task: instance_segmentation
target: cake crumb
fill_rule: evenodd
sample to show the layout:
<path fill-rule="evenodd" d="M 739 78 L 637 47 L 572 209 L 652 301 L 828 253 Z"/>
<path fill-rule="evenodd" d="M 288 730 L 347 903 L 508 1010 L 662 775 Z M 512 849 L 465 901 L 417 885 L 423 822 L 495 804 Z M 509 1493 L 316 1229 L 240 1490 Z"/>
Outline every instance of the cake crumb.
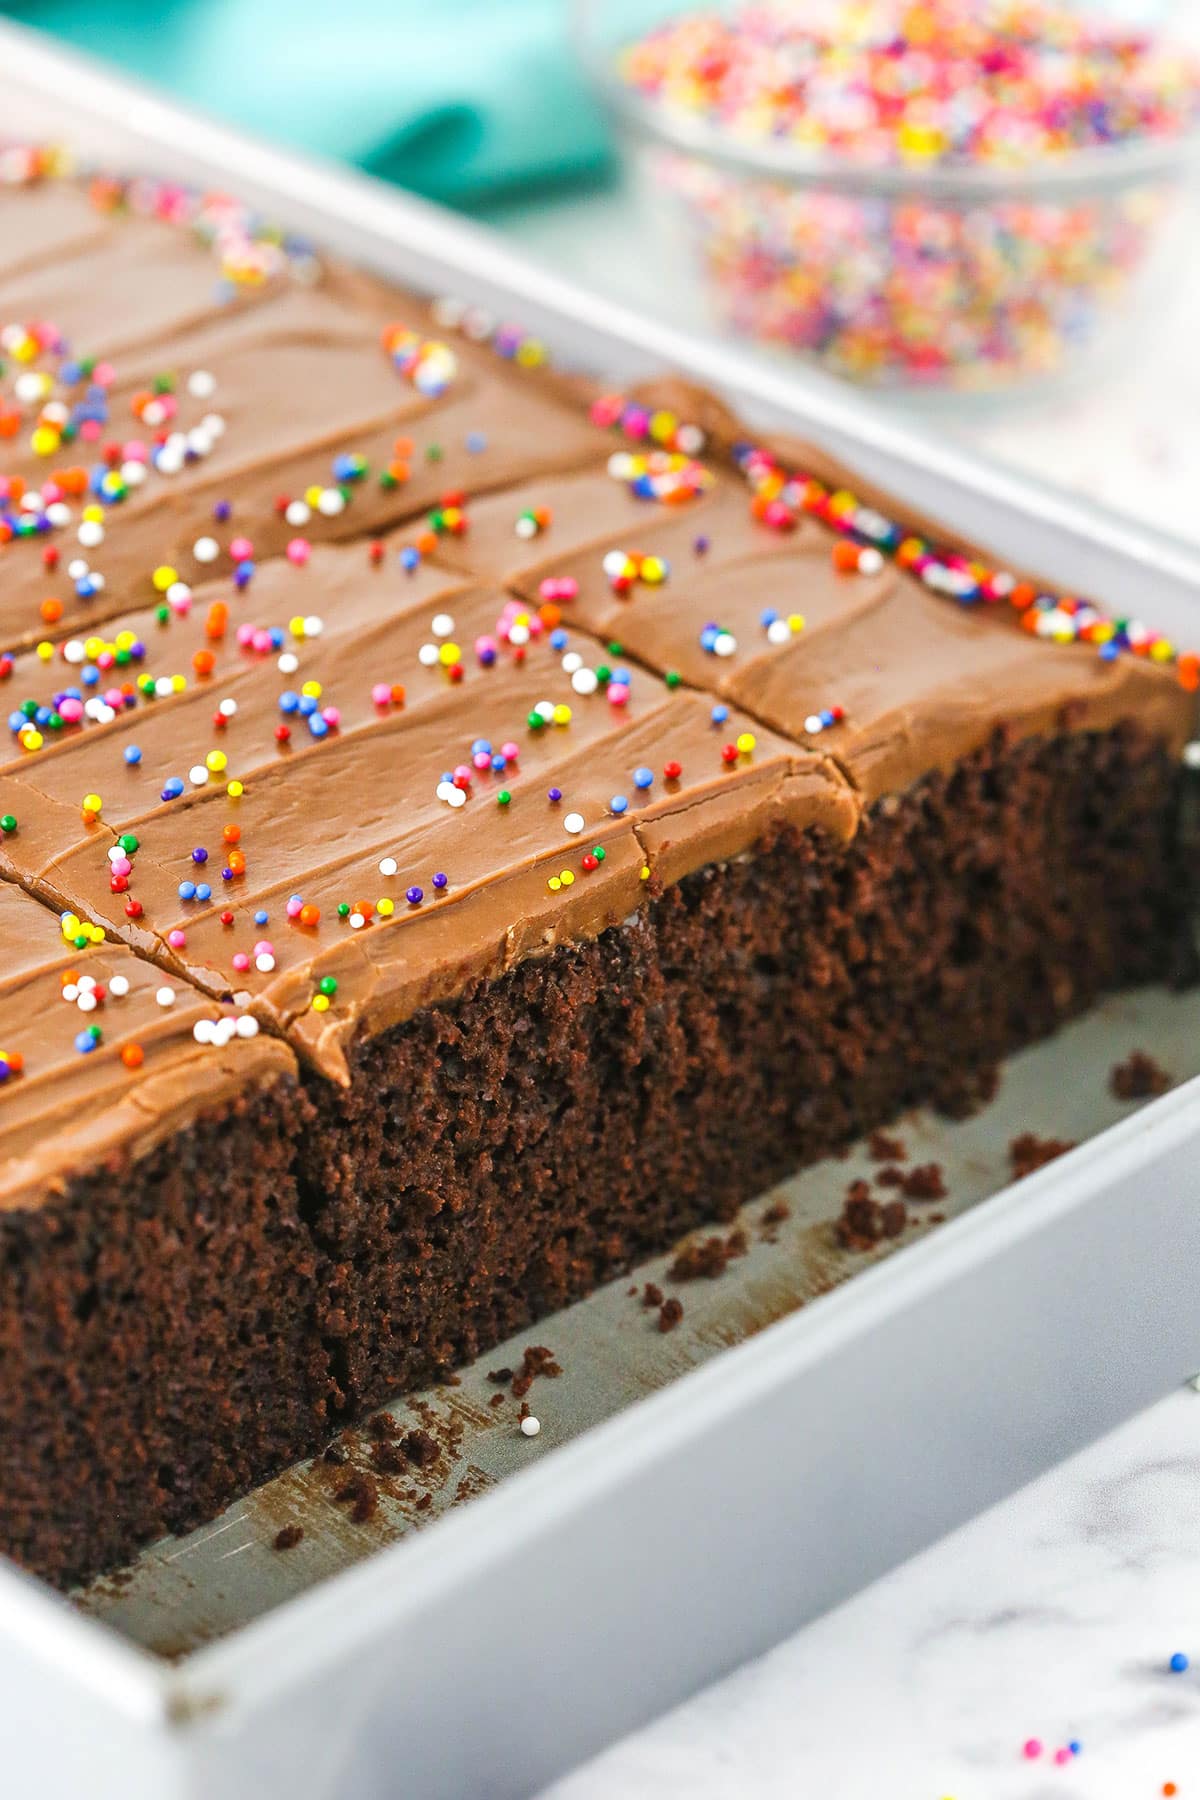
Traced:
<path fill-rule="evenodd" d="M 381 1412 L 373 1416 L 368 1422 L 368 1433 L 375 1440 L 391 1439 L 400 1436 L 400 1428 L 395 1419 L 389 1414 Z"/>
<path fill-rule="evenodd" d="M 878 1186 L 889 1188 L 903 1187 L 906 1178 L 905 1171 L 894 1164 L 890 1164 L 876 1171 L 874 1179 Z"/>
<path fill-rule="evenodd" d="M 487 1381 L 499 1385 L 506 1385 L 512 1379 L 514 1371 L 508 1366 L 487 1372 Z"/>
<path fill-rule="evenodd" d="M 378 1507 L 378 1489 L 375 1482 L 369 1475 L 359 1473 L 353 1475 L 336 1490 L 334 1497 L 338 1503 L 351 1505 L 351 1522 L 362 1524 L 369 1522 L 376 1514 Z"/>
<path fill-rule="evenodd" d="M 1124 1061 L 1115 1065 L 1110 1073 L 1110 1090 L 1120 1100 L 1137 1100 L 1160 1096 L 1172 1086 L 1172 1077 L 1154 1058 L 1144 1051 L 1135 1049 Z"/>
<path fill-rule="evenodd" d="M 672 1331 L 681 1321 L 684 1315 L 683 1305 L 677 1297 L 672 1296 L 664 1299 L 659 1310 L 658 1328 L 660 1332 L 665 1333 Z"/>
<path fill-rule="evenodd" d="M 427 1431 L 417 1429 L 409 1432 L 402 1440 L 401 1447 L 408 1461 L 413 1465 L 422 1469 L 430 1467 L 438 1458 L 439 1448 L 436 1441 Z"/>
<path fill-rule="evenodd" d="M 493 1408 L 503 1405 L 505 1397 L 502 1393 L 498 1392 L 490 1396 L 489 1405 Z"/>
<path fill-rule="evenodd" d="M 1074 1141 L 1039 1137 L 1031 1132 L 1025 1132 L 1014 1138 L 1009 1144 L 1008 1153 L 1014 1180 L 1021 1179 L 1076 1147 Z"/>
<path fill-rule="evenodd" d="M 868 1137 L 868 1153 L 872 1160 L 883 1163 L 905 1162 L 909 1156 L 906 1147 L 902 1140 L 881 1130 L 876 1130 Z"/>
<path fill-rule="evenodd" d="M 297 1546 L 304 1538 L 304 1528 L 296 1524 L 290 1524 L 280 1529 L 276 1534 L 273 1541 L 273 1546 L 276 1551 L 285 1552 Z"/>
<path fill-rule="evenodd" d="M 415 1510 L 419 1512 L 423 1512 L 431 1508 L 433 1497 L 431 1493 L 425 1492 L 415 1501 Z"/>
<path fill-rule="evenodd" d="M 667 1273 L 672 1282 L 684 1282 L 697 1279 L 715 1279 L 723 1274 L 730 1261 L 744 1256 L 749 1248 L 745 1230 L 737 1228 L 725 1238 L 714 1235 L 686 1246 L 677 1254 Z"/>
<path fill-rule="evenodd" d="M 642 1305 L 647 1308 L 659 1307 L 663 1304 L 664 1296 L 661 1288 L 655 1282 L 647 1282 L 642 1291 Z"/>
<path fill-rule="evenodd" d="M 540 1377 L 557 1378 L 563 1372 L 551 1349 L 544 1346 L 535 1345 L 525 1348 L 521 1368 L 512 1376 L 511 1389 L 514 1396 L 520 1398 L 528 1392 L 534 1380 Z"/>
<path fill-rule="evenodd" d="M 908 1221 L 907 1205 L 903 1199 L 893 1199 L 882 1204 L 873 1198 L 865 1180 L 851 1183 L 843 1209 L 834 1227 L 839 1242 L 847 1249 L 868 1250 L 883 1240 L 900 1236 Z"/>
<path fill-rule="evenodd" d="M 343 1466 L 348 1460 L 348 1453 L 343 1444 L 338 1440 L 334 1440 L 325 1450 L 323 1454 L 323 1460 L 334 1466 Z"/>
<path fill-rule="evenodd" d="M 945 1185 L 942 1168 L 938 1163 L 930 1162 L 905 1172 L 902 1184 L 903 1193 L 909 1200 L 928 1201 L 945 1198 L 948 1191 Z"/>
<path fill-rule="evenodd" d="M 766 1208 L 761 1217 L 760 1223 L 765 1226 L 771 1227 L 781 1224 L 789 1219 L 791 1215 L 790 1206 L 781 1199 L 773 1202 Z"/>
<path fill-rule="evenodd" d="M 372 1465 L 377 1472 L 383 1474 L 397 1474 L 405 1472 L 407 1465 L 407 1455 L 401 1446 L 391 1441 L 377 1441 L 372 1448 L 371 1457 Z"/>

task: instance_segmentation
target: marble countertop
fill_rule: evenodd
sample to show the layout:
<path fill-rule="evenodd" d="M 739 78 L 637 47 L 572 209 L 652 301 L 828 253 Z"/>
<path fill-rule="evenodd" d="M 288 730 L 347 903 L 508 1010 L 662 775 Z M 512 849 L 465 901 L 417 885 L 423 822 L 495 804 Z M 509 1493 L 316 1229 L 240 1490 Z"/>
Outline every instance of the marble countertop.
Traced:
<path fill-rule="evenodd" d="M 691 1800 L 972 1800 L 1153 1800 L 1169 1782 L 1200 1800 L 1200 1394 L 1184 1389 L 775 1649 L 558 1783 L 541 1800 L 624 1800 L 685 1795 Z M 1128 362 L 1069 392 L 1019 406 L 948 416 L 939 428 L 1058 484 L 1075 487 L 1179 536 L 1200 542 L 1200 362 L 1194 324 L 1200 304 L 1199 233 L 1131 337 Z M 490 217 L 534 254 L 599 288 L 690 325 L 705 324 L 695 279 L 677 251 L 664 246 L 639 191 L 627 183 L 583 201 L 506 208 Z M 1196 1668 L 1179 1676 L 1167 1667 L 1177 1649 L 1192 1654 Z M 1053 1753 L 1074 1739 L 1083 1749 L 1060 1766 Z M 1030 1737 L 1047 1746 L 1035 1761 L 1021 1752 Z"/>

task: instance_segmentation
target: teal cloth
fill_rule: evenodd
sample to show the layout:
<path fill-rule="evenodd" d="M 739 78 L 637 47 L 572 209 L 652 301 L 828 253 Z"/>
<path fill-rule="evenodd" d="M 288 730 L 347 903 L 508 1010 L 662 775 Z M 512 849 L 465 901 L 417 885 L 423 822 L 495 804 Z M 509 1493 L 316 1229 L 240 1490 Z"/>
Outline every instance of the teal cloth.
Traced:
<path fill-rule="evenodd" d="M 331 0 L 319 7 L 306 0 L 103 0 L 16 0 L 1 9 L 227 120 L 271 139 L 341 159 L 421 193 L 460 204 L 525 184 L 555 181 L 602 171 L 608 152 L 603 119 L 571 62 L 566 0 Z"/>

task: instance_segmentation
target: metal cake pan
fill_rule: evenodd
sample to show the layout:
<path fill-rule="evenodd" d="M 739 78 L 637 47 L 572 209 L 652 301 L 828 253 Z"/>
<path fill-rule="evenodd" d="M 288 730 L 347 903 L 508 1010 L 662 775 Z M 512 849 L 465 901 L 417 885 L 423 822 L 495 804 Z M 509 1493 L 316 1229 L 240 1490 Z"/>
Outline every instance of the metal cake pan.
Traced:
<path fill-rule="evenodd" d="M 855 1163 L 827 1164 L 787 1184 L 791 1218 L 763 1245 L 751 1207 L 752 1249 L 721 1281 L 685 1290 L 685 1324 L 660 1340 L 621 1283 L 522 1336 L 552 1346 L 565 1373 L 531 1395 L 545 1429 L 533 1444 L 478 1414 L 486 1371 L 509 1358 L 504 1348 L 426 1405 L 431 1426 L 457 1418 L 424 1530 L 397 1502 L 373 1536 L 339 1529 L 311 1471 L 293 1470 L 181 1544 L 160 1546 L 73 1605 L 0 1563 L 0 1735 L 9 1785 L 57 1800 L 233 1800 L 276 1793 L 297 1800 L 523 1794 L 832 1604 L 1156 1398 L 1200 1367 L 1197 1079 L 1126 1118 L 1104 1090 L 1107 1066 L 1138 1043 L 1158 1053 L 1179 1077 L 1200 1075 L 1200 999 L 1147 993 L 1116 998 L 1056 1040 L 1012 1060 L 997 1105 L 960 1127 L 919 1117 L 903 1125 L 916 1153 L 946 1162 L 957 1218 L 856 1271 L 833 1251 L 827 1225 Z M 656 326 L 521 259 L 488 233 L 360 177 L 257 145 L 7 26 L 1 27 L 3 134 L 64 137 L 115 165 L 215 183 L 245 193 L 282 221 L 425 291 L 460 291 L 528 324 L 567 356 L 622 383 L 672 367 L 722 391 L 753 423 L 817 440 L 899 495 L 1022 563 L 1187 637 L 1199 625 L 1200 555 L 1153 532 L 971 458 L 819 380 L 769 371 L 737 351 Z M 1003 1188 L 1007 1140 L 1022 1127 L 1091 1141 L 1015 1187 Z M 274 1528 L 300 1515 L 308 1535 L 287 1558 L 268 1549 Z"/>

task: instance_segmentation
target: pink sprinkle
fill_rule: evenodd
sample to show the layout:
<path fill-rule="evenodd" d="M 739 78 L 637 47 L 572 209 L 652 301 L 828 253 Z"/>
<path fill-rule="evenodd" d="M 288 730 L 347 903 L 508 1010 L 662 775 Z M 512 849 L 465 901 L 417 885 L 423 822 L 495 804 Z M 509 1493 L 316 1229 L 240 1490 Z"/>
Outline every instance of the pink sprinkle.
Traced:
<path fill-rule="evenodd" d="M 501 753 L 508 762 L 514 762 L 518 759 L 519 753 L 519 747 L 515 742 L 507 741 L 501 745 Z"/>
<path fill-rule="evenodd" d="M 327 725 L 332 729 L 337 729 L 340 725 L 341 716 L 340 711 L 337 707 L 330 706 L 323 709 L 322 715 Z"/>
<path fill-rule="evenodd" d="M 617 707 L 624 706 L 627 702 L 629 695 L 629 687 L 626 683 L 610 682 L 607 689 L 607 696 L 610 704 Z"/>
<path fill-rule="evenodd" d="M 295 566 L 303 566 L 309 560 L 311 553 L 311 546 L 307 540 L 297 537 L 289 541 L 286 548 L 286 554 L 289 561 Z"/>
<path fill-rule="evenodd" d="M 260 940 L 254 946 L 254 954 L 256 958 L 261 955 L 273 955 L 274 951 L 273 944 L 267 940 Z"/>
<path fill-rule="evenodd" d="M 114 859 L 110 865 L 111 874 L 120 877 L 128 876 L 132 871 L 132 864 L 129 858 L 122 856 Z"/>
<path fill-rule="evenodd" d="M 1068 1747 L 1061 1747 L 1055 1751 L 1054 1760 L 1057 1766 L 1064 1766 L 1072 1761 L 1072 1753 Z"/>
<path fill-rule="evenodd" d="M 124 705 L 124 695 L 118 687 L 106 691 L 103 697 L 106 703 L 115 710 L 119 710 Z"/>
<path fill-rule="evenodd" d="M 244 648 L 250 647 L 255 637 L 255 629 L 250 623 L 242 623 L 237 628 L 236 637 L 239 647 Z"/>
<path fill-rule="evenodd" d="M 252 641 L 252 647 L 255 652 L 262 655 L 268 654 L 273 647 L 270 632 L 265 628 L 259 628 L 254 631 Z"/>
<path fill-rule="evenodd" d="M 237 536 L 231 542 L 229 548 L 230 554 L 234 561 L 239 562 L 250 559 L 253 554 L 253 546 L 251 540 L 243 536 Z"/>
<path fill-rule="evenodd" d="M 186 935 L 184 931 L 179 929 L 175 929 L 168 933 L 168 943 L 170 947 L 177 950 L 185 947 L 186 943 Z"/>
<path fill-rule="evenodd" d="M 1028 1760 L 1036 1760 L 1042 1755 L 1044 1746 L 1041 1740 L 1035 1737 L 1031 1737 L 1023 1743 L 1022 1754 Z"/>
<path fill-rule="evenodd" d="M 299 897 L 294 896 L 289 898 L 286 904 L 286 913 L 289 918 L 294 918 L 298 916 L 302 908 L 303 903 Z"/>
<path fill-rule="evenodd" d="M 115 370 L 113 365 L 107 362 L 103 362 L 96 365 L 92 372 L 90 379 L 95 384 L 101 386 L 110 386 L 115 379 Z"/>
<path fill-rule="evenodd" d="M 86 441 L 95 443 L 101 436 L 102 426 L 100 420 L 84 420 L 80 427 L 80 436 Z"/>
<path fill-rule="evenodd" d="M 146 463 L 150 459 L 146 444 L 140 440 L 129 440 L 122 448 L 122 460 Z"/>
<path fill-rule="evenodd" d="M 58 709 L 62 718 L 69 723 L 76 723 L 82 719 L 84 710 L 82 701 L 72 698 L 66 698 L 61 701 Z"/>
<path fill-rule="evenodd" d="M 476 655 L 481 661 L 489 656 L 494 657 L 497 652 L 498 646 L 495 638 L 490 636 L 481 636 L 476 639 L 474 647 Z"/>
<path fill-rule="evenodd" d="M 458 765 L 453 771 L 455 782 L 461 780 L 469 783 L 472 776 L 472 772 L 471 768 L 465 765 Z"/>
<path fill-rule="evenodd" d="M 244 973 L 250 968 L 250 957 L 244 952 L 237 952 L 232 959 L 232 965 L 234 970 L 239 973 Z"/>
<path fill-rule="evenodd" d="M 391 690 L 389 685 L 384 683 L 377 683 L 372 687 L 371 696 L 373 704 L 379 707 L 385 707 L 391 704 Z"/>
<path fill-rule="evenodd" d="M 185 589 L 177 595 L 172 595 L 168 603 L 174 613 L 179 616 L 187 616 L 191 609 L 192 603 L 192 595 Z"/>
<path fill-rule="evenodd" d="M 472 759 L 473 764 L 476 769 L 482 772 L 490 768 L 491 759 L 488 753 L 480 751 L 476 753 Z"/>

